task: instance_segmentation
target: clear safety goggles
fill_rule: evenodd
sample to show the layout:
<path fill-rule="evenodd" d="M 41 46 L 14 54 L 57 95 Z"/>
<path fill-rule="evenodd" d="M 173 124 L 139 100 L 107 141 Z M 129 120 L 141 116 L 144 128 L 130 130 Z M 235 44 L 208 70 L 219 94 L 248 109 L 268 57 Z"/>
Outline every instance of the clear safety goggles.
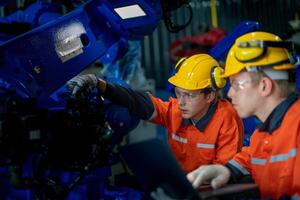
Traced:
<path fill-rule="evenodd" d="M 175 95 L 178 100 L 182 99 L 182 98 L 187 101 L 193 101 L 197 99 L 201 94 L 205 94 L 204 95 L 211 93 L 209 92 L 213 92 L 212 88 L 205 88 L 197 91 L 189 92 L 185 92 L 179 91 L 179 90 L 176 86 L 175 91 Z"/>
<path fill-rule="evenodd" d="M 245 89 L 245 85 L 254 82 L 251 80 L 231 80 L 230 82 L 230 86 L 234 91 L 238 91 L 243 90 Z"/>
<path fill-rule="evenodd" d="M 196 99 L 197 99 L 198 96 L 203 93 L 202 91 L 192 92 L 181 92 L 177 90 L 179 89 L 175 88 L 175 95 L 178 100 L 183 99 L 187 101 L 192 101 Z"/>

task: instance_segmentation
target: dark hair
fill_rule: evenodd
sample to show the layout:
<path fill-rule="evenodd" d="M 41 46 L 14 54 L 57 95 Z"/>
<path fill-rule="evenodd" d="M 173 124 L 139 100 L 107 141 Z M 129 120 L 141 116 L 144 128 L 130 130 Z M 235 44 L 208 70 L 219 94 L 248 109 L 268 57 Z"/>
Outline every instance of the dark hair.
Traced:
<path fill-rule="evenodd" d="M 211 88 L 203 88 L 205 89 L 201 89 L 201 93 L 202 93 L 206 95 L 212 92 L 214 92 L 216 91 Z"/>

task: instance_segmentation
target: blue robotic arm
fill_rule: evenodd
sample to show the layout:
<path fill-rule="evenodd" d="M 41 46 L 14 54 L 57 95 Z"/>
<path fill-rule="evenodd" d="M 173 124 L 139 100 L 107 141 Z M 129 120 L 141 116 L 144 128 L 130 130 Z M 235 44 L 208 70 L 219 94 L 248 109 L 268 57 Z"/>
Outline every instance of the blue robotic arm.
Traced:
<path fill-rule="evenodd" d="M 167 4 L 161 7 L 161 0 L 90 0 L 68 14 L 63 16 L 49 10 L 46 4 L 39 4 L 15 15 L 11 15 L 1 22 L 8 24 L 14 21 L 14 17 L 27 16 L 28 12 L 33 15 L 29 18 L 24 17 L 23 22 L 31 24 L 30 30 L 18 35 L 10 35 L 0 43 L 0 120 L 1 124 L 0 147 L 0 166 L 4 165 L 15 166 L 11 174 L 13 186 L 25 189 L 31 189 L 43 199 L 63 199 L 91 170 L 109 164 L 112 156 L 112 148 L 121 141 L 123 135 L 128 133 L 138 121 L 125 110 L 114 105 L 105 104 L 103 100 L 96 97 L 80 99 L 67 98 L 65 103 L 59 96 L 66 82 L 99 58 L 102 63 L 110 54 L 110 62 L 118 58 L 126 48 L 126 40 L 140 40 L 146 35 L 152 33 L 163 16 L 163 11 Z M 71 184 L 61 184 L 48 177 L 46 170 L 50 166 L 60 170 L 80 171 L 79 176 L 66 182 Z M 29 175 L 30 179 L 24 178 L 21 168 L 33 155 L 32 169 L 33 173 Z M 169 12 L 188 0 L 176 0 Z M 122 123 L 116 123 L 120 118 L 125 119 Z M 9 1 L 0 1 L 1 6 Z M 104 178 L 109 175 L 105 171 Z M 102 191 L 105 186 L 102 182 Z M 112 129 L 106 124 L 110 123 Z"/>
<path fill-rule="evenodd" d="M 50 96 L 71 78 L 76 75 L 96 60 L 100 58 L 107 53 L 110 48 L 122 40 L 138 40 L 151 33 L 156 27 L 162 15 L 162 11 L 159 1 L 143 0 L 132 0 L 128 1 L 116 0 L 104 0 L 100 1 L 89 1 L 82 6 L 66 15 L 29 31 L 1 44 L 0 49 L 0 58 L 1 62 L 0 75 L 0 86 L 6 91 L 14 90 L 21 98 L 37 98 L 39 106 L 46 107 L 59 105 L 60 101 Z"/>

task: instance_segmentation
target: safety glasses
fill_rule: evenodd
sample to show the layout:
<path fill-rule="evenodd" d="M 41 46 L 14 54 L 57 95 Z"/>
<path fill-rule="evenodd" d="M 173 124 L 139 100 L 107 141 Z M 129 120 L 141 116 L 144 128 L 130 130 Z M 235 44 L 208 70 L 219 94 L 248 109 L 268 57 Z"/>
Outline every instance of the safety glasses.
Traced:
<path fill-rule="evenodd" d="M 236 91 L 244 90 L 245 89 L 245 85 L 254 82 L 251 80 L 232 80 L 234 81 L 230 81 L 230 85 L 233 90 Z"/>
<path fill-rule="evenodd" d="M 178 88 L 175 88 L 175 93 L 176 97 L 178 100 L 182 98 L 186 101 L 192 101 L 196 99 L 197 99 L 198 96 L 203 93 L 202 91 L 194 92 L 181 92 L 176 89 Z"/>
<path fill-rule="evenodd" d="M 197 100 L 201 93 L 202 94 L 206 95 L 212 92 L 214 91 L 210 88 L 205 88 L 198 91 L 190 92 L 185 92 L 181 91 L 176 87 L 174 91 L 175 91 L 175 95 L 178 100 L 180 100 L 182 98 L 186 101 L 192 101 Z"/>

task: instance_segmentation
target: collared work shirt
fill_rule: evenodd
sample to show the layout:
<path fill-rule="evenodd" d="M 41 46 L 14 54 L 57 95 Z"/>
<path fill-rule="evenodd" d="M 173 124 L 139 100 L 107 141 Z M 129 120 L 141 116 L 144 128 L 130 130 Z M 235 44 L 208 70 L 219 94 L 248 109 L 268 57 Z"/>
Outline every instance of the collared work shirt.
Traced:
<path fill-rule="evenodd" d="M 187 123 L 187 121 L 182 118 L 177 99 L 171 98 L 166 102 L 152 96 L 151 99 L 154 105 L 157 114 L 155 118 L 150 121 L 161 125 L 167 128 L 168 136 L 168 142 L 172 151 L 186 173 L 190 172 L 202 165 L 217 163 L 223 164 L 230 160 L 240 149 L 243 141 L 243 127 L 241 119 L 238 116 L 231 104 L 225 100 L 218 100 L 216 104 L 211 106 L 207 114 L 197 124 Z"/>
<path fill-rule="evenodd" d="M 300 141 L 300 101 L 295 96 L 291 96 L 273 111 L 261 129 L 257 129 L 253 134 L 251 138 L 249 147 L 244 147 L 241 153 L 238 154 L 227 164 L 236 169 L 243 175 L 251 174 L 256 184 L 258 184 L 262 198 L 268 197 L 276 199 L 284 195 L 287 195 L 293 198 L 300 197 L 300 156 L 298 152 Z"/>

